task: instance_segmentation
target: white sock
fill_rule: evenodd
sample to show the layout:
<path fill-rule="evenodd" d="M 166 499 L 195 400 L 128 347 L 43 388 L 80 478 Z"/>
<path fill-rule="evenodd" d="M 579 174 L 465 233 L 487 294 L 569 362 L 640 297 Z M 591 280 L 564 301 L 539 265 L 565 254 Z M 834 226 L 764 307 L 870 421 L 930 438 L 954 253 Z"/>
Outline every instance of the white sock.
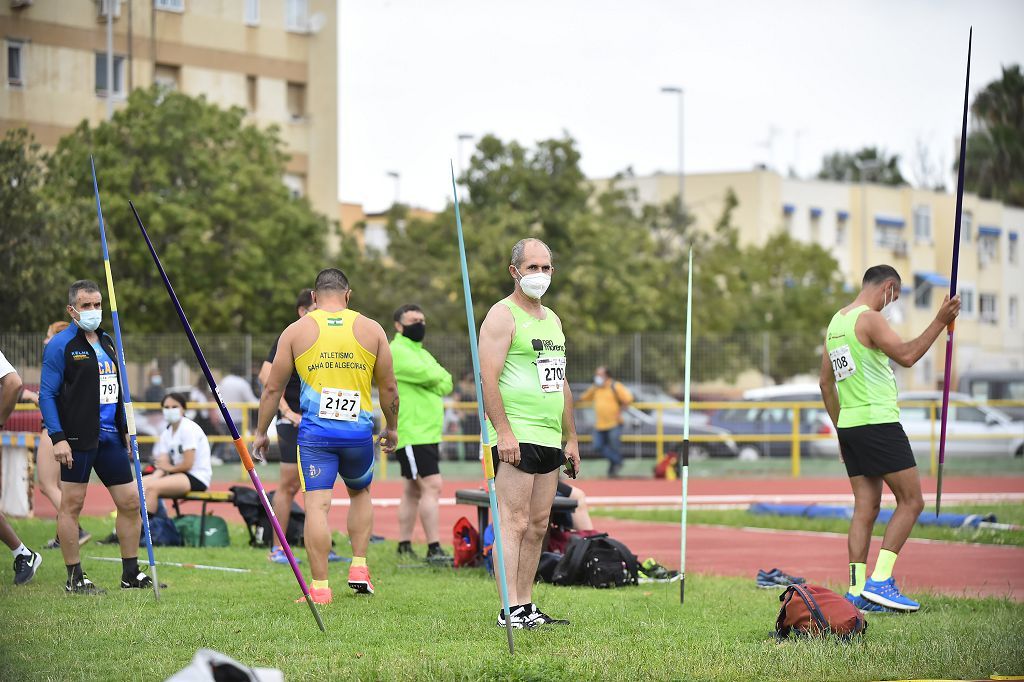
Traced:
<path fill-rule="evenodd" d="M 13 557 L 16 558 L 19 556 L 31 556 L 32 553 L 22 542 L 17 549 L 12 550 Z"/>

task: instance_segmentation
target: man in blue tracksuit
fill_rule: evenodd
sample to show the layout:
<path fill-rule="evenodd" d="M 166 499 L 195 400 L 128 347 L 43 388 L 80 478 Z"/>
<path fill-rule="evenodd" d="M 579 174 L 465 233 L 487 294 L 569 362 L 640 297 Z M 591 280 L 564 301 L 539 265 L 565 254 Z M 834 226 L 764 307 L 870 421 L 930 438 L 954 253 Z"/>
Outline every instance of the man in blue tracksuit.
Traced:
<path fill-rule="evenodd" d="M 65 591 L 75 594 L 100 594 L 104 591 L 90 581 L 81 568 L 78 540 L 78 522 L 91 474 L 94 470 L 109 492 L 117 508 L 116 526 L 123 564 L 121 588 L 152 588 L 152 579 L 139 570 L 137 558 L 141 526 L 140 505 L 126 443 L 127 434 L 115 346 L 111 337 L 99 327 L 102 317 L 102 296 L 96 283 L 81 279 L 70 286 L 67 311 L 74 323 L 53 338 L 44 350 L 39 403 L 45 425 L 54 444 L 54 456 L 61 468 L 62 498 L 58 518 L 58 535 L 68 577 Z"/>

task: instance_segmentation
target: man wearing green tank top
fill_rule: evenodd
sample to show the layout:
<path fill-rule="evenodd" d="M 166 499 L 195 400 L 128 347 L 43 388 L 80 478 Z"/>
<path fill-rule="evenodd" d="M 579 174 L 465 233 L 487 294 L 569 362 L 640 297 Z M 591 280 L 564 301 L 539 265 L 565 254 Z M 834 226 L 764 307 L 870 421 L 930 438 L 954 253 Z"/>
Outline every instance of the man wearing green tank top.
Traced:
<path fill-rule="evenodd" d="M 853 302 L 834 314 L 827 331 L 819 381 L 823 400 L 839 438 L 841 457 L 849 475 L 855 503 L 848 536 L 851 586 L 846 598 L 862 611 L 918 611 L 920 604 L 901 594 L 892 576 L 893 566 L 924 505 L 917 466 L 907 437 L 899 421 L 898 393 L 890 359 L 905 367 L 912 367 L 960 312 L 960 297 L 945 298 L 932 322 L 917 338 L 904 342 L 887 322 L 884 309 L 900 297 L 901 279 L 897 271 L 889 265 L 876 265 L 865 272 L 860 293 Z M 873 574 L 867 579 L 866 566 L 873 526 L 879 511 L 883 481 L 896 497 L 897 506 L 885 532 Z"/>
<path fill-rule="evenodd" d="M 489 435 L 496 472 L 495 483 L 497 491 L 512 628 L 530 628 L 570 622 L 549 617 L 532 602 L 532 589 L 558 481 L 558 468 L 565 464 L 574 476 L 580 465 L 577 437 L 573 417 L 573 401 L 566 375 L 565 337 L 558 316 L 539 301 L 549 286 L 554 269 L 550 249 L 539 239 L 523 239 L 514 246 L 508 270 L 514 282 L 514 293 L 491 307 L 480 329 L 480 364 Z M 499 612 L 497 626 L 506 627 L 503 612 Z"/>

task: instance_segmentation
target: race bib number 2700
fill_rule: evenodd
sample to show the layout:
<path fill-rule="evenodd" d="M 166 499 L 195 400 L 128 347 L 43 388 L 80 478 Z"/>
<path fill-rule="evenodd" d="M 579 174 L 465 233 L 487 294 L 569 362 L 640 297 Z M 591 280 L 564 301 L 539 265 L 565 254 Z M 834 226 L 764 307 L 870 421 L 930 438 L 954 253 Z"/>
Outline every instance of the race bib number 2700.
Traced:
<path fill-rule="evenodd" d="M 548 358 L 539 358 L 536 362 L 541 390 L 546 393 L 553 392 L 562 392 L 565 379 L 566 358 L 562 357 L 552 357 Z"/>
<path fill-rule="evenodd" d="M 852 357 L 849 345 L 843 345 L 829 352 L 829 356 L 834 374 L 837 382 L 844 380 L 856 373 L 856 366 Z"/>
<path fill-rule="evenodd" d="M 325 419 L 353 422 L 357 421 L 360 409 L 360 391 L 339 389 L 324 387 L 321 392 L 318 416 Z"/>

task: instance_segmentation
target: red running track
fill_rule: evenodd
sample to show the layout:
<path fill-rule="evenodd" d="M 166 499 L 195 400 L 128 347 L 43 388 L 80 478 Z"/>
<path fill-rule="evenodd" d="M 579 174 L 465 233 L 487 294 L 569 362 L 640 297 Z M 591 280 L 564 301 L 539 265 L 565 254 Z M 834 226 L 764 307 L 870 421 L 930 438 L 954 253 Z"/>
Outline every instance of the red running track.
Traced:
<path fill-rule="evenodd" d="M 698 526 L 688 527 L 687 572 L 747 577 L 753 579 L 758 568 L 778 567 L 812 581 L 842 587 L 848 576 L 846 540 L 844 535 Z M 917 540 L 912 538 L 902 550 L 896 573 L 901 587 L 911 592 L 935 592 L 952 595 L 997 596 L 1024 602 L 1024 548 Z M 850 493 L 845 479 L 697 479 L 690 482 L 689 499 L 698 502 L 701 496 L 841 495 Z M 642 558 L 649 556 L 674 569 L 679 567 L 679 533 L 677 525 L 602 519 L 596 519 L 598 527 L 623 541 Z M 680 495 L 680 482 L 644 479 L 582 480 L 579 485 L 590 497 L 662 497 Z M 1024 477 L 946 478 L 943 493 L 956 493 L 968 498 L 976 494 L 1024 495 Z M 375 532 L 390 539 L 397 539 L 398 529 L 396 501 L 404 483 L 394 480 L 374 483 Z M 447 531 L 461 515 L 475 521 L 476 509 L 456 506 L 443 503 L 440 515 L 443 543 L 451 542 Z M 114 509 L 109 497 L 99 484 L 90 485 L 84 514 L 103 515 Z M 343 492 L 339 491 L 330 518 L 334 529 L 344 532 L 346 510 Z M 211 505 L 212 511 L 232 521 L 242 521 L 232 505 Z M 441 496 L 453 498 L 455 489 L 481 486 L 476 482 L 446 482 Z M 54 517 L 52 506 L 36 491 L 36 508 L 40 516 Z M 932 478 L 921 481 L 927 499 L 936 487 Z M 875 539 L 869 561 L 872 565 L 881 540 Z M 192 512 L 198 512 L 198 503 L 186 503 Z M 216 483 L 214 489 L 226 489 L 232 484 Z M 418 528 L 414 540 L 424 541 Z"/>

